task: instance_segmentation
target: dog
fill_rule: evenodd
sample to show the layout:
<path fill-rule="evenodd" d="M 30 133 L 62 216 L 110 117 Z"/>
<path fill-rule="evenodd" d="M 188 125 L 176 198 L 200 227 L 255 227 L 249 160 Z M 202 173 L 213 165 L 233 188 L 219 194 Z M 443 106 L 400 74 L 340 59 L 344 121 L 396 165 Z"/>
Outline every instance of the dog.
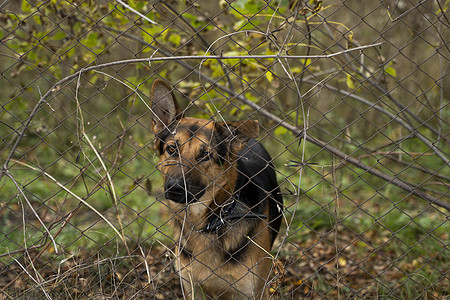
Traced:
<path fill-rule="evenodd" d="M 189 299 L 268 299 L 269 293 L 265 284 L 270 278 L 273 261 L 270 252 L 281 225 L 283 202 L 270 156 L 260 143 L 255 140 L 259 133 L 259 125 L 257 121 L 221 122 L 184 116 L 170 86 L 164 80 L 158 79 L 153 82 L 151 93 L 152 130 L 155 135 L 155 147 L 160 157 L 158 168 L 164 180 L 164 193 L 171 216 L 170 223 L 174 233 L 175 247 L 175 269 L 180 276 L 184 296 Z"/>

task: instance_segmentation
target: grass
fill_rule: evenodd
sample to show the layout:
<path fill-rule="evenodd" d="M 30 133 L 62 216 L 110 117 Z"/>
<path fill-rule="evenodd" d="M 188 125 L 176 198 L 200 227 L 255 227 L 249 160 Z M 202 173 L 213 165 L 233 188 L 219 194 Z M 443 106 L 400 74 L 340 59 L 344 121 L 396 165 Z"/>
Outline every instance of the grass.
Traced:
<path fill-rule="evenodd" d="M 65 121 L 65 127 L 57 126 L 58 130 L 29 134 L 20 146 L 20 152 L 24 154 L 23 164 L 13 163 L 10 172 L 18 181 L 27 198 L 56 241 L 58 249 L 54 249 L 41 225 L 12 181 L 6 178 L 0 182 L 4 200 L 0 209 L 2 238 L 0 244 L 0 262 L 8 281 L 0 283 L 5 294 L 18 298 L 44 294 L 42 289 L 33 289 L 41 277 L 45 291 L 50 297 L 81 298 L 103 295 L 153 295 L 162 289 L 170 295 L 180 295 L 177 276 L 167 274 L 167 263 L 163 254 L 173 243 L 167 221 L 169 217 L 161 212 L 164 202 L 160 202 L 162 180 L 155 168 L 157 160 L 151 145 L 152 136 L 141 124 L 129 131 L 116 124 L 109 131 L 104 130 L 116 121 L 116 117 L 109 116 L 87 129 L 89 141 L 71 128 L 76 128 L 75 119 Z M 399 298 L 444 297 L 449 287 L 445 271 L 450 265 L 450 256 L 446 243 L 450 226 L 444 212 L 427 207 L 423 201 L 409 196 L 397 188 L 384 187 L 384 182 L 349 166 L 343 166 L 333 171 L 334 159 L 315 146 L 307 145 L 306 150 L 311 164 L 303 169 L 299 196 L 289 195 L 288 190 L 298 190 L 299 169 L 285 166 L 288 160 L 299 160 L 301 148 L 296 145 L 296 138 L 285 132 L 279 139 L 290 146 L 287 150 L 282 143 L 274 143 L 267 138 L 263 142 L 272 154 L 279 154 L 275 160 L 287 208 L 285 215 L 290 224 L 288 237 L 276 257 L 285 267 L 285 280 L 272 295 L 278 299 L 293 297 L 322 297 L 333 298 L 350 296 L 356 291 L 377 298 Z M 24 252 L 13 252 L 25 246 L 42 245 L 29 256 Z M 434 165 L 433 157 L 425 157 L 423 163 Z M 75 195 L 90 204 L 92 208 L 81 205 Z M 94 122 L 101 114 L 97 111 L 97 116 L 91 120 L 85 115 L 85 123 Z M 22 276 L 29 271 L 28 279 L 14 279 Z M 45 175 L 42 170 L 52 176 L 55 180 Z M 290 245 L 295 245 L 293 254 Z M 106 218 L 114 228 L 106 223 Z M 24 267 L 17 269 L 19 263 Z"/>
<path fill-rule="evenodd" d="M 14 156 L 15 160 L 8 167 L 24 195 L 20 194 L 14 182 L 5 176 L 0 183 L 2 198 L 0 205 L 0 293 L 15 299 L 48 296 L 52 298 L 81 299 L 106 297 L 117 298 L 180 298 L 179 279 L 170 269 L 171 231 L 166 222 L 171 217 L 163 213 L 162 180 L 156 169 L 157 162 L 147 109 L 139 98 L 128 89 L 121 83 L 111 82 L 93 87 L 83 81 L 82 95 L 74 96 L 70 87 L 37 114 Z M 450 267 L 448 212 L 435 208 L 395 187 L 348 164 L 337 165 L 338 161 L 324 150 L 309 143 L 305 145 L 285 129 L 264 118 L 259 119 L 262 128 L 271 128 L 262 141 L 273 156 L 286 205 L 284 231 L 288 233 L 285 241 L 274 250 L 274 255 L 284 268 L 284 281 L 274 288 L 274 299 L 309 298 L 328 298 L 332 299 L 357 297 L 391 299 L 448 298 L 449 283 L 447 271 Z M 330 132 L 312 131 L 319 137 L 331 135 L 335 146 L 368 165 L 416 184 L 441 183 L 420 171 L 397 164 L 378 154 L 369 155 L 362 147 L 339 140 L 363 141 L 363 146 L 375 148 L 396 139 L 402 129 L 390 124 L 383 133 L 374 113 L 365 113 L 373 124 L 366 131 L 359 128 L 371 123 L 361 119 L 357 127 L 348 126 L 348 117 L 341 117 L 341 108 L 336 104 L 336 109 L 325 114 L 328 120 L 314 125 Z M 13 141 L 12 137 L 34 104 L 23 96 L 9 102 L 1 112 L 0 135 L 2 139 L 0 159 L 6 159 Z M 440 174 L 450 177 L 450 168 L 442 168 L 442 162 L 414 138 L 403 141 L 399 146 L 403 152 L 396 156 L 408 165 L 414 163 L 430 170 L 439 170 Z M 235 105 L 227 112 L 228 102 L 224 95 L 212 90 L 195 102 L 199 109 L 191 115 L 208 117 L 206 112 L 218 112 L 203 102 L 212 98 L 227 119 L 244 119 L 254 112 L 244 105 Z M 285 166 L 293 161 L 300 162 L 304 154 L 304 168 Z M 329 107 L 323 103 L 325 111 L 342 100 L 329 98 Z M 439 184 L 434 191 L 448 193 L 448 185 Z M 40 221 L 44 223 L 56 242 L 54 247 Z M 318 110 L 316 117 L 312 111 L 311 120 L 321 120 L 325 116 Z M 295 101 L 283 99 L 283 105 L 295 105 Z M 267 83 L 255 81 L 252 86 L 260 87 Z M 1 90 L 4 99 L 13 98 Z M 102 79 L 96 74 L 99 83 Z"/>

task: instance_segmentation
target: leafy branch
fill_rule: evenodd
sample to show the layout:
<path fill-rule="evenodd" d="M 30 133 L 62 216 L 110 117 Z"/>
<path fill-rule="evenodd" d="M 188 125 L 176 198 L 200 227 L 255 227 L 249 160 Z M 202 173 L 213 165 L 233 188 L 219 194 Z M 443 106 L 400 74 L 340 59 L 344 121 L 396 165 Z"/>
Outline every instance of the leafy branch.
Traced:
<path fill-rule="evenodd" d="M 329 144 L 311 136 L 303 129 L 292 125 L 271 113 L 257 104 L 251 101 L 241 94 L 238 94 L 226 87 L 219 84 L 213 79 L 197 71 L 198 75 L 213 85 L 252 108 L 257 112 L 289 130 L 296 136 L 302 136 L 308 141 L 324 149 L 334 155 L 342 159 L 341 164 L 348 162 L 363 170 L 368 173 L 380 178 L 401 188 L 406 191 L 423 199 L 427 200 L 430 204 L 434 204 L 450 210 L 450 204 L 449 204 L 423 192 L 413 185 L 398 178 L 390 176 L 355 159 Z M 116 65 L 139 63 L 145 62 L 148 63 L 159 61 L 173 60 L 178 61 L 192 59 L 200 59 L 204 60 L 211 59 L 256 58 L 276 58 L 280 59 L 311 58 L 330 58 L 350 52 L 380 45 L 381 43 L 358 47 L 327 55 L 305 56 L 273 55 L 240 55 L 224 57 L 224 56 L 205 55 L 197 56 L 181 56 L 155 57 L 140 59 L 134 59 L 111 62 L 86 68 L 79 71 L 62 79 L 53 85 L 41 98 L 35 106 L 24 124 L 8 157 L 3 166 L 1 177 L 7 172 L 9 163 L 20 142 L 29 126 L 34 116 L 38 111 L 42 105 L 46 103 L 48 98 L 53 92 L 58 91 L 73 80 L 79 77 L 83 73 Z"/>

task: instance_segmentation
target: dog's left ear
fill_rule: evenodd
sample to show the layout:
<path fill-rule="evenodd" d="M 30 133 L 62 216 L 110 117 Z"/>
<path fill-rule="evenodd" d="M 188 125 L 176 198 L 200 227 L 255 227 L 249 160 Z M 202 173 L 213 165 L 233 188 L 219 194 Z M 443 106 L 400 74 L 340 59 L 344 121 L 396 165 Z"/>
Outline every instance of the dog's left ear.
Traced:
<path fill-rule="evenodd" d="M 165 81 L 158 79 L 153 82 L 151 93 L 152 129 L 156 135 L 157 134 L 169 126 L 173 122 L 181 117 L 181 111 L 179 107 L 178 103 L 172 93 L 171 88 Z"/>
<path fill-rule="evenodd" d="M 230 147 L 233 152 L 238 152 L 243 149 L 244 145 L 251 139 L 259 137 L 259 124 L 257 120 L 245 120 L 247 121 L 228 122 L 224 122 L 216 123 L 216 128 L 224 140 L 228 140 Z"/>

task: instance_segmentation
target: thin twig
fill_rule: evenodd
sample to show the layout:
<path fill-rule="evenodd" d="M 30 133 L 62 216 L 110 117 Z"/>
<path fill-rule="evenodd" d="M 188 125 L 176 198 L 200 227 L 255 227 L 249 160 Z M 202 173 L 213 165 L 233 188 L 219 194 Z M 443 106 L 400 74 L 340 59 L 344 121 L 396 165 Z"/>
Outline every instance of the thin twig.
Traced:
<path fill-rule="evenodd" d="M 418 7 L 422 5 L 429 0 L 422 0 L 422 1 L 413 6 L 409 9 L 404 12 L 394 19 L 390 20 L 393 22 L 395 22 L 401 19 L 412 11 L 415 10 L 417 10 Z"/>
<path fill-rule="evenodd" d="M 450 161 L 446 154 L 445 154 L 431 142 L 430 142 L 428 138 L 424 137 L 421 133 L 408 122 L 403 121 L 402 119 L 395 115 L 389 112 L 383 108 L 377 103 L 373 103 L 369 101 L 364 98 L 347 91 L 338 88 L 322 83 L 318 83 L 314 81 L 309 80 L 305 80 L 304 82 L 315 85 L 315 86 L 320 85 L 326 87 L 331 90 L 352 98 L 357 100 L 387 115 L 390 119 L 395 121 L 405 128 L 426 145 L 446 164 L 450 166 Z M 402 110 L 405 110 L 404 106 Z"/>
<path fill-rule="evenodd" d="M 5 172 L 7 176 L 8 177 L 9 177 L 16 187 L 17 191 L 22 195 L 30 208 L 35 216 L 41 224 L 45 230 L 52 241 L 55 249 L 55 252 L 58 253 L 57 244 L 49 230 L 45 225 L 38 214 L 33 207 L 20 186 L 19 185 L 15 179 L 9 171 L 10 170 L 6 170 Z"/>
<path fill-rule="evenodd" d="M 410 117 L 417 121 L 420 126 L 424 126 L 432 132 L 437 136 L 440 137 L 440 133 L 426 122 L 421 119 L 419 115 L 411 111 L 396 99 L 388 89 L 376 78 L 366 74 L 371 74 L 371 71 L 367 69 L 367 67 L 359 64 L 360 68 L 354 67 L 356 73 L 359 75 L 372 86 L 379 90 L 384 97 L 386 97 L 393 103 L 397 106 L 398 110 L 398 117 L 402 117 L 405 122 L 409 124 L 411 128 L 415 128 L 414 127 L 408 118 Z M 446 164 L 450 166 L 450 162 L 447 156 L 433 143 L 429 142 L 428 138 L 422 135 L 419 130 L 414 130 L 413 133 L 418 138 L 442 159 Z M 354 65 L 354 60 L 348 56 L 348 53 L 344 53 L 343 57 L 345 57 L 347 61 L 341 65 Z M 328 31 L 328 37 L 333 40 L 333 35 L 328 27 L 324 19 L 323 21 L 324 26 Z M 342 49 L 346 49 L 343 46 L 337 43 L 336 45 Z M 426 0 L 418 4 L 419 6 L 426 1 Z M 361 72 L 360 69 L 364 69 L 365 72 Z M 320 42 L 316 40 L 315 42 Z M 408 105 L 411 106 L 412 104 Z"/>
<path fill-rule="evenodd" d="M 14 260 L 21 268 L 29 277 L 31 280 L 35 282 L 35 284 L 41 288 L 44 294 L 47 299 L 51 300 L 51 298 L 48 294 L 45 289 L 42 285 L 42 284 L 37 281 L 27 270 L 18 260 L 14 258 Z"/>
<path fill-rule="evenodd" d="M 343 152 L 327 143 L 320 140 L 309 135 L 304 135 L 304 130 L 293 125 L 289 124 L 260 106 L 244 97 L 243 94 L 237 95 L 232 91 L 227 90 L 224 88 L 223 90 L 233 95 L 235 95 L 238 100 L 246 104 L 259 113 L 263 115 L 289 130 L 296 136 L 306 136 L 306 140 L 320 147 L 342 159 L 341 164 L 343 164 L 347 162 L 352 164 L 365 171 L 399 187 L 406 191 L 427 201 L 432 204 L 445 208 L 450 212 L 450 204 L 442 201 L 421 191 L 416 187 L 411 184 L 400 179 L 399 178 L 390 176 L 372 167 L 367 165 Z"/>
<path fill-rule="evenodd" d="M 167 1 L 160 3 L 165 6 L 173 13 L 174 17 L 175 17 L 179 19 L 191 30 L 194 35 L 198 37 L 204 45 L 204 46 L 208 48 L 213 55 L 216 55 L 216 53 L 212 48 L 211 50 L 211 46 L 203 36 L 200 30 L 195 29 L 183 16 L 183 14 L 181 14 L 172 7 Z M 227 66 L 224 64 L 222 60 L 218 59 L 218 61 L 225 75 L 228 82 L 229 87 L 233 90 L 233 84 L 228 72 L 226 72 L 226 70 Z M 191 36 L 191 40 L 193 40 L 194 36 Z M 186 44 L 188 43 L 187 41 Z"/>
<path fill-rule="evenodd" d="M 44 171 L 24 163 L 19 161 L 15 161 L 15 163 L 25 166 L 35 171 L 41 172 L 44 175 L 49 178 L 56 184 L 61 188 L 81 202 L 89 208 L 94 212 L 101 218 L 115 231 L 118 236 L 121 236 L 120 232 L 116 229 L 111 222 L 99 212 L 91 205 L 86 201 L 74 193 L 69 189 L 67 188 L 52 176 L 46 172 Z"/>
<path fill-rule="evenodd" d="M 159 25 L 156 22 L 150 19 L 144 15 L 142 14 L 138 11 L 134 9 L 127 4 L 120 0 L 117 0 L 117 1 L 129 10 L 136 14 L 150 23 L 154 25 Z"/>
<path fill-rule="evenodd" d="M 156 61 L 169 61 L 173 60 L 175 61 L 197 59 L 205 60 L 210 59 L 248 59 L 252 58 L 259 59 L 266 59 L 271 58 L 282 59 L 292 59 L 321 58 L 326 59 L 341 55 L 345 53 L 378 46 L 384 43 L 377 43 L 374 44 L 363 46 L 341 51 L 337 53 L 321 55 L 307 56 L 274 55 L 246 55 L 224 56 L 211 55 L 189 56 L 150 57 L 152 58 L 133 59 L 123 60 L 92 66 L 84 68 L 62 79 L 53 85 L 41 98 L 35 106 L 28 117 L 23 123 L 22 129 L 19 134 L 17 139 L 12 148 L 4 164 L 0 176 L 0 180 L 4 175 L 6 170 L 8 169 L 9 163 L 32 120 L 40 108 L 48 100 L 46 100 L 52 93 L 61 89 L 63 84 L 70 82 L 82 74 L 91 71 L 108 67 L 125 64 L 143 63 L 142 62 L 148 63 Z M 217 81 L 212 80 L 213 84 Z"/>
<path fill-rule="evenodd" d="M 74 79 L 82 73 L 98 69 L 122 64 L 126 64 L 164 60 L 172 60 L 179 61 L 183 59 L 216 59 L 220 56 L 173 56 L 170 57 L 122 60 L 89 67 L 81 70 L 60 80 L 44 95 L 41 98 L 34 108 L 25 122 L 15 143 L 4 165 L 0 179 L 6 173 L 10 161 L 34 116 L 50 94 L 60 89 L 62 85 Z M 427 194 L 422 192 L 415 187 L 395 177 L 390 176 L 364 164 L 328 144 L 310 136 L 306 135 L 306 139 L 314 144 L 343 159 L 342 163 L 348 162 L 367 172 L 391 183 L 411 193 L 432 203 L 445 208 L 450 211 L 450 204 L 449 204 Z M 233 91 L 225 87 L 218 84 L 217 81 L 206 76 L 201 77 L 230 95 L 254 109 L 263 115 L 275 121 L 296 135 L 303 134 L 303 130 L 289 124 L 246 98 L 241 94 L 237 94 Z M 377 43 L 375 44 L 358 47 L 327 55 L 303 56 L 275 55 L 247 55 L 229 56 L 225 58 L 283 58 L 287 59 L 292 58 L 329 58 L 353 51 L 380 45 L 383 43 Z M 219 58 L 225 59 L 224 55 Z"/>

